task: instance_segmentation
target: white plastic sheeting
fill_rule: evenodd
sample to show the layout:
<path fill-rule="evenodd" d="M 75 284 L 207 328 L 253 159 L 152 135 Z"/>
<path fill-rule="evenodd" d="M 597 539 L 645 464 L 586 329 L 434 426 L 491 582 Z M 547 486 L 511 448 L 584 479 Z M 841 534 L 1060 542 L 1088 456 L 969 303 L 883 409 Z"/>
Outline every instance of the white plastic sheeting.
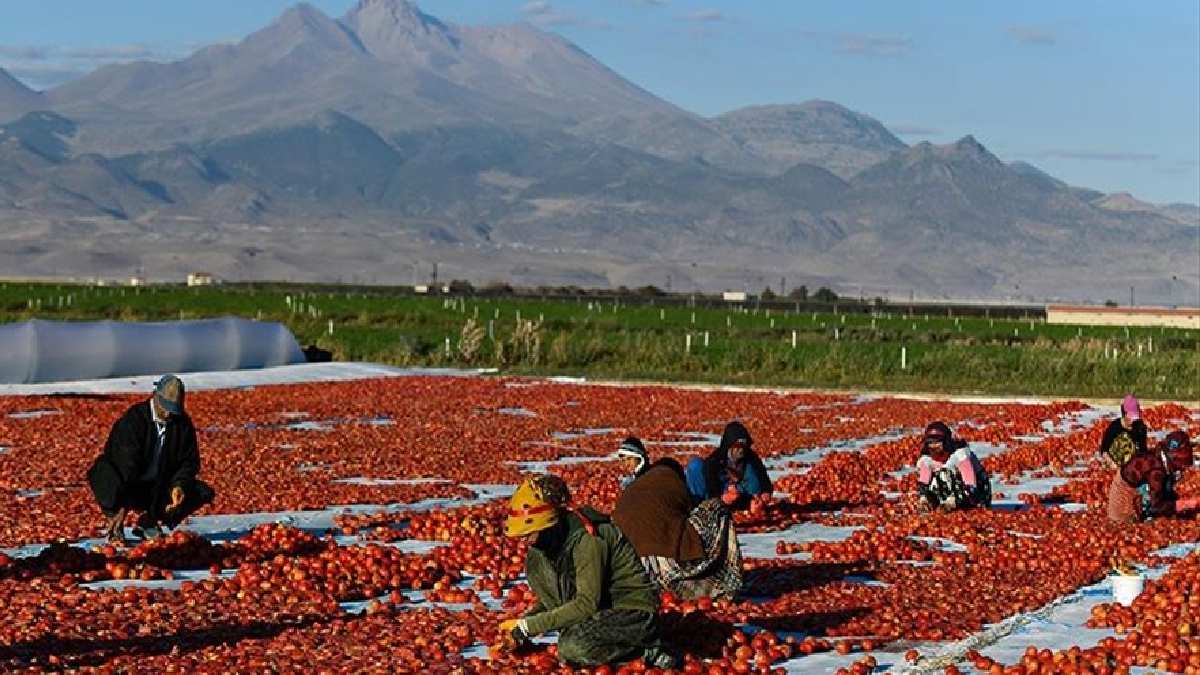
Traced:
<path fill-rule="evenodd" d="M 175 372 L 216 371 L 269 367 L 306 361 L 304 355 L 291 332 L 283 324 L 227 317 L 216 319 L 152 323 L 101 321 L 97 322 L 65 322 L 36 320 L 0 326 L 0 383 L 37 383 Z"/>

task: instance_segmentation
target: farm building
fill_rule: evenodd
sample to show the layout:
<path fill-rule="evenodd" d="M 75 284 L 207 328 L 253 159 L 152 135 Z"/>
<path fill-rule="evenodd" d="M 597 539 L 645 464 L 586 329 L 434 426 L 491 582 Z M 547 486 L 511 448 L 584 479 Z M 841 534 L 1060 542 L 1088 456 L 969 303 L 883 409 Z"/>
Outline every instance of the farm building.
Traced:
<path fill-rule="evenodd" d="M 1099 325 L 1116 326 L 1159 326 L 1192 329 L 1200 329 L 1200 308 L 1125 307 L 1052 305 L 1046 307 L 1046 322 L 1051 324 Z"/>
<path fill-rule="evenodd" d="M 198 286 L 209 286 L 214 284 L 215 282 L 214 276 L 210 273 L 206 272 L 191 272 L 187 278 L 187 284 L 189 287 Z"/>

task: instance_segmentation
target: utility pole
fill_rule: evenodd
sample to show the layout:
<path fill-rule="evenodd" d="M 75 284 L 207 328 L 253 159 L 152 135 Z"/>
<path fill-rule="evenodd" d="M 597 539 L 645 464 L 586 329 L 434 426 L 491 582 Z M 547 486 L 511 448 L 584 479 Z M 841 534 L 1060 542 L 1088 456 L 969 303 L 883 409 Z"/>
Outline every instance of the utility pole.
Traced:
<path fill-rule="evenodd" d="M 779 294 L 781 298 L 786 296 L 786 277 L 781 275 L 780 288 L 780 292 Z"/>
<path fill-rule="evenodd" d="M 1130 289 L 1130 307 L 1132 308 L 1135 304 L 1135 288 L 1131 284 Z"/>

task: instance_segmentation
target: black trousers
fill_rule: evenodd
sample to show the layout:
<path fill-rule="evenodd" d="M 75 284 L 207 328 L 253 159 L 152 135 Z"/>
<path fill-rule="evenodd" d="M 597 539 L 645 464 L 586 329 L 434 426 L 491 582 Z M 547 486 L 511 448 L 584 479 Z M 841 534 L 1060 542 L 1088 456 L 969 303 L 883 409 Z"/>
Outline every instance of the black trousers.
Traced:
<path fill-rule="evenodd" d="M 186 518 L 204 506 L 212 502 L 215 496 L 214 490 L 201 480 L 196 479 L 184 486 L 184 501 L 180 507 L 168 513 L 167 507 L 170 503 L 170 488 L 165 488 L 156 505 L 154 501 L 155 484 L 151 482 L 134 482 L 126 485 L 119 495 L 117 507 L 133 511 L 157 515 L 157 522 L 173 528 Z M 105 514 L 112 515 L 115 511 Z M 149 519 L 154 520 L 153 515 Z"/>

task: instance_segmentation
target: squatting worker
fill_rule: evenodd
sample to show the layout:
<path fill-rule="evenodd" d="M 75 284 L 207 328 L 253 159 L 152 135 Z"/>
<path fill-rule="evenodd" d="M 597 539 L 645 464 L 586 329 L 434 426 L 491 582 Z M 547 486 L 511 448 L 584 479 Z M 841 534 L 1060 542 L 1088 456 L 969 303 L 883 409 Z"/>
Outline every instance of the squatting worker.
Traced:
<path fill-rule="evenodd" d="M 923 436 L 921 452 L 916 465 L 918 490 L 928 507 L 946 511 L 978 507 L 990 507 L 992 497 L 990 479 L 978 457 L 971 450 L 967 441 L 955 437 L 951 429 L 943 421 L 934 421 L 927 426 Z"/>
<path fill-rule="evenodd" d="M 509 538 L 522 538 L 530 544 L 525 565 L 529 583 L 537 599 L 523 618 L 506 620 L 499 627 L 504 646 L 512 650 L 526 644 L 531 636 L 559 630 L 558 658 L 571 666 L 591 667 L 641 658 L 651 667 L 666 668 L 674 666 L 674 658 L 662 648 L 657 621 L 658 598 L 632 546 L 606 516 L 590 508 L 570 508 L 570 493 L 562 478 L 547 474 L 524 479 L 511 499 L 504 531 Z"/>
<path fill-rule="evenodd" d="M 1176 489 L 1183 471 L 1193 465 L 1193 444 L 1186 431 L 1176 430 L 1168 435 L 1151 450 L 1137 452 L 1122 465 L 1115 480 L 1110 486 L 1107 513 L 1110 521 L 1129 524 L 1150 518 L 1168 516 L 1195 511 L 1200 505 L 1200 497 L 1180 498 Z"/>
<path fill-rule="evenodd" d="M 1120 417 L 1111 421 L 1102 437 L 1099 452 L 1108 457 L 1118 469 L 1131 459 L 1135 454 L 1147 452 L 1147 428 L 1142 418 L 1139 402 L 1133 394 L 1129 394 L 1123 399 L 1120 409 Z"/>
<path fill-rule="evenodd" d="M 650 464 L 643 445 L 635 436 L 624 440 L 616 455 L 631 455 L 640 461 L 635 471 L 634 480 L 625 487 L 614 508 L 612 520 L 631 543 L 656 587 L 685 599 L 735 597 L 742 583 L 741 555 L 731 513 L 721 499 L 708 499 L 695 506 L 688 489 L 684 471 L 677 461 L 669 457 Z"/>
<path fill-rule="evenodd" d="M 154 392 L 149 398 L 130 407 L 113 425 L 101 455 L 96 459 L 88 473 L 90 486 L 105 517 L 105 535 L 111 543 L 124 544 L 124 521 L 128 511 L 141 512 L 132 534 L 139 538 L 152 539 L 160 535 L 160 525 L 174 527 L 199 508 L 212 501 L 214 494 L 209 486 L 197 479 L 200 463 L 196 434 L 192 421 L 184 410 L 184 383 L 175 375 L 164 375 L 155 384 Z"/>
<path fill-rule="evenodd" d="M 697 503 L 714 498 L 724 498 L 734 511 L 747 509 L 753 497 L 762 494 L 771 495 L 773 486 L 762 460 L 754 450 L 751 436 L 745 426 L 736 420 L 725 426 L 718 448 L 707 457 L 694 457 L 688 463 L 685 472 L 689 491 Z"/>

